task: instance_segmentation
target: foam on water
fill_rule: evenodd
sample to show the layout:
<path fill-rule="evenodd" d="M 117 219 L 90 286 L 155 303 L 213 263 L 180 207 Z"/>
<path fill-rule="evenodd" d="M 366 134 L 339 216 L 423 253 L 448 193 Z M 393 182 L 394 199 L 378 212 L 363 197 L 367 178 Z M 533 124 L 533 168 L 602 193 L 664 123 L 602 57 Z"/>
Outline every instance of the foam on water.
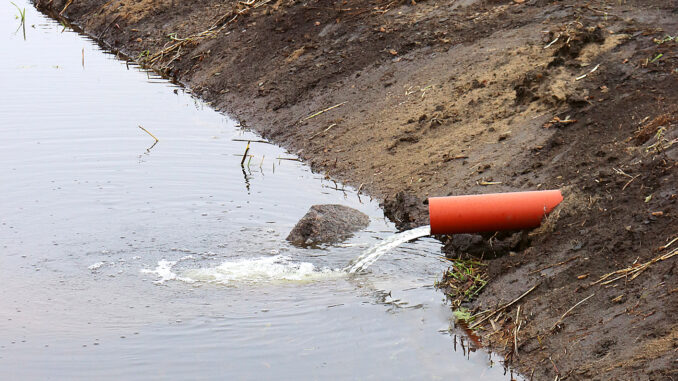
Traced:
<path fill-rule="evenodd" d="M 312 263 L 304 262 L 294 262 L 289 257 L 278 255 L 248 259 L 241 259 L 230 261 L 226 261 L 217 266 L 183 270 L 181 276 L 174 272 L 173 267 L 180 261 L 193 258 L 190 254 L 176 261 L 160 260 L 154 270 L 142 269 L 141 273 L 154 274 L 159 278 L 154 283 L 161 284 L 170 280 L 177 280 L 189 283 L 199 282 L 221 284 L 276 282 L 309 282 L 324 279 L 331 279 L 354 273 L 367 268 L 387 252 L 405 242 L 418 238 L 430 235 L 430 226 L 427 225 L 396 234 L 369 248 L 356 258 L 344 269 L 316 268 Z"/>
<path fill-rule="evenodd" d="M 387 252 L 405 242 L 418 238 L 430 235 L 430 225 L 420 227 L 402 232 L 389 237 L 380 243 L 367 249 L 358 257 L 351 262 L 352 263 L 343 270 L 349 273 L 354 273 L 367 268 Z"/>
<path fill-rule="evenodd" d="M 98 269 L 105 265 L 105 262 L 98 262 L 93 264 L 89 266 L 88 265 L 88 269 L 93 271 Z"/>
<path fill-rule="evenodd" d="M 159 279 L 155 283 L 163 283 L 169 280 L 177 280 L 189 283 L 201 282 L 219 284 L 257 283 L 294 282 L 309 282 L 324 279 L 338 278 L 346 274 L 341 270 L 335 270 L 327 268 L 318 268 L 309 262 L 294 262 L 290 258 L 281 255 L 226 261 L 217 266 L 183 270 L 179 276 L 171 268 L 176 265 L 177 261 L 160 260 L 155 270 L 142 270 L 143 272 L 157 275 Z"/>
<path fill-rule="evenodd" d="M 190 283 L 194 282 L 192 279 L 179 276 L 173 272 L 172 268 L 180 261 L 188 259 L 192 259 L 193 257 L 189 255 L 181 258 L 175 261 L 169 261 L 164 259 L 160 260 L 154 270 L 144 269 L 141 270 L 142 273 L 158 275 L 158 279 L 153 283 L 161 284 L 169 280 L 178 280 Z"/>

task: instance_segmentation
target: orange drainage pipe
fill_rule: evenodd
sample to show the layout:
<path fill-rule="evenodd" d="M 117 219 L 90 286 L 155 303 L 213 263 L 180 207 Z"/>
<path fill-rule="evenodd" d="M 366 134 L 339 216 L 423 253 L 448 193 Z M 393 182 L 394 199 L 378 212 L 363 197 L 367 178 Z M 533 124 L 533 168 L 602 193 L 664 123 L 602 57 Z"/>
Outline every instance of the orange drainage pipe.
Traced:
<path fill-rule="evenodd" d="M 536 191 L 441 197 L 429 198 L 429 214 L 431 230 L 431 234 L 447 234 L 470 233 L 506 230 L 516 230 L 536 227 L 540 225 L 543 218 L 549 213 L 564 199 L 559 190 L 547 190 L 545 191 Z"/>

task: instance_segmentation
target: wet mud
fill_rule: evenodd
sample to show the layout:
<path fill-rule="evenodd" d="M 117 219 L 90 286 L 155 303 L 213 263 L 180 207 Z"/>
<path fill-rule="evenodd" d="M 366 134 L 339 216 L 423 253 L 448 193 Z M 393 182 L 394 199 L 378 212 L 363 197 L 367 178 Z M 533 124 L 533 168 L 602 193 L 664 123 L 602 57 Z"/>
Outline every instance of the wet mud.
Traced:
<path fill-rule="evenodd" d="M 429 196 L 561 188 L 566 201 L 535 231 L 499 236 L 442 237 L 451 258 L 474 259 L 487 282 L 471 301 L 460 302 L 473 318 L 469 323 L 484 345 L 500 353 L 524 375 L 536 379 L 626 379 L 655 380 L 676 378 L 678 337 L 677 238 L 678 75 L 678 2 L 661 0 L 591 1 L 494 0 L 472 1 L 325 1 L 183 2 L 175 0 L 56 0 L 36 2 L 39 8 L 62 15 L 107 46 L 186 85 L 191 91 L 311 164 L 313 168 L 384 201 L 385 213 L 403 228 L 427 224 L 425 199 Z"/>

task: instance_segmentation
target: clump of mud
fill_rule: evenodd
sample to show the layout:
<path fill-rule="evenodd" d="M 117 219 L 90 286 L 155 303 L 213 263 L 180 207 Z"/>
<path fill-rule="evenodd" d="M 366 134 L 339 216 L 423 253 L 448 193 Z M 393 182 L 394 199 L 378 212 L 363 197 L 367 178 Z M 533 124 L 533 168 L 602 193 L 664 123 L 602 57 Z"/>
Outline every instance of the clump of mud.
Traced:
<path fill-rule="evenodd" d="M 499 232 L 479 234 L 460 234 L 441 236 L 439 238 L 443 244 L 443 251 L 446 257 L 452 259 L 469 259 L 473 258 L 482 260 L 485 259 L 489 260 L 497 258 L 526 249 L 530 244 L 530 236 L 525 231 Z"/>
<path fill-rule="evenodd" d="M 385 216 L 395 223 L 399 230 L 407 230 L 419 226 L 428 224 L 428 208 L 426 199 L 423 200 L 406 191 L 397 192 L 395 196 L 385 199 L 381 206 L 383 208 Z"/>

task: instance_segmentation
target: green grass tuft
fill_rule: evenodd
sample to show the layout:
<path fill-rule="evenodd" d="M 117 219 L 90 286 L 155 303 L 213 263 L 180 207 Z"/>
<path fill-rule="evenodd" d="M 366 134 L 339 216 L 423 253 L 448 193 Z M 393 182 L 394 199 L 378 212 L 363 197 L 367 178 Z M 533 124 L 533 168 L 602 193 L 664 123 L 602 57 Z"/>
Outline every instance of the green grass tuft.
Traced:
<path fill-rule="evenodd" d="M 485 272 L 485 264 L 477 260 L 471 260 L 453 259 L 451 268 L 448 268 L 441 281 L 437 283 L 438 287 L 444 290 L 451 299 L 454 307 L 460 307 L 462 303 L 471 301 L 480 293 L 487 283 L 487 276 Z"/>

